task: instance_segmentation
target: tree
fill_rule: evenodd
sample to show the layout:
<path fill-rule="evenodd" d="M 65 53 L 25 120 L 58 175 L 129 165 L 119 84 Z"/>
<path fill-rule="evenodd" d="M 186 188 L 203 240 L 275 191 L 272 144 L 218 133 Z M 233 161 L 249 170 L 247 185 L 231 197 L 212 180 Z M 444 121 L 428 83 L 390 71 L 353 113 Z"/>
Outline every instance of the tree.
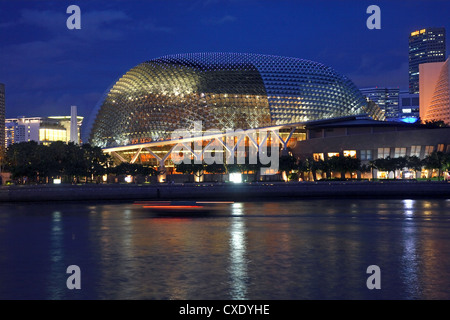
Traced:
<path fill-rule="evenodd" d="M 286 176 L 287 177 L 291 171 L 295 170 L 297 167 L 297 161 L 295 157 L 289 154 L 290 155 L 282 155 L 279 159 L 279 171 L 285 174 Z"/>
<path fill-rule="evenodd" d="M 440 182 L 440 177 L 443 170 L 445 170 L 446 164 L 449 160 L 449 156 L 448 155 L 444 153 L 439 151 L 437 152 L 435 151 L 428 155 L 427 155 L 423 161 L 424 165 L 425 168 L 429 170 L 437 169 L 438 171 L 438 179 Z"/>
<path fill-rule="evenodd" d="M 83 144 L 82 147 L 85 161 L 86 161 L 84 169 L 86 170 L 84 174 L 86 177 L 90 177 L 92 182 L 96 177 L 98 182 L 99 177 L 107 173 L 107 168 L 112 165 L 112 161 L 109 155 L 104 153 L 100 147 L 92 146 L 89 144 Z"/>
<path fill-rule="evenodd" d="M 219 164 L 214 162 L 214 163 L 206 165 L 205 167 L 205 171 L 210 173 L 213 174 L 220 174 L 221 178 L 226 171 L 226 168 L 224 164 Z"/>
<path fill-rule="evenodd" d="M 395 170 L 399 170 L 401 171 L 408 166 L 408 161 L 406 157 L 396 157 L 398 158 L 393 158 L 392 160 L 394 163 Z"/>
<path fill-rule="evenodd" d="M 345 174 L 348 172 L 354 172 L 359 170 L 361 165 L 361 163 L 360 159 L 352 157 L 344 157 L 334 156 L 330 158 L 328 158 L 325 162 L 328 164 L 324 166 L 329 169 L 327 170 L 340 172 L 341 178 L 343 181 L 345 178 Z"/>
<path fill-rule="evenodd" d="M 301 181 L 305 181 L 305 178 L 304 173 L 307 172 L 309 173 L 309 163 L 308 159 L 298 159 L 297 162 L 297 168 L 296 168 L 299 172 L 300 174 L 300 178 L 303 180 Z"/>
<path fill-rule="evenodd" d="M 422 170 L 423 164 L 422 160 L 419 157 L 415 156 L 408 156 L 407 159 L 407 167 L 413 170 L 417 177 L 417 172 Z"/>
<path fill-rule="evenodd" d="M 141 165 L 143 164 L 132 163 L 122 162 L 117 166 L 110 168 L 108 171 L 117 175 L 129 175 L 135 178 L 138 176 L 149 176 L 153 175 L 157 173 L 157 170 L 149 166 Z"/>
<path fill-rule="evenodd" d="M 424 126 L 426 128 L 439 128 L 448 127 L 448 124 L 441 120 L 428 120 L 423 122 L 422 121 L 422 126 Z"/>
<path fill-rule="evenodd" d="M 11 173 L 12 179 L 16 180 L 20 183 L 37 182 L 38 175 L 40 170 L 39 166 L 41 162 L 40 159 L 42 153 L 39 152 L 40 147 L 37 142 L 33 141 L 13 144 L 7 149 L 5 159 L 5 169 Z"/>
<path fill-rule="evenodd" d="M 374 166 L 379 170 L 382 171 L 387 171 L 388 173 L 393 172 L 396 170 L 397 166 L 395 158 L 392 158 L 388 156 L 389 157 L 384 158 L 380 158 L 373 161 Z"/>
<path fill-rule="evenodd" d="M 369 164 L 361 164 L 358 170 L 362 173 L 368 173 L 372 171 L 372 167 L 371 163 L 367 163 Z"/>
<path fill-rule="evenodd" d="M 193 174 L 199 178 L 204 174 L 205 166 L 205 164 L 201 163 L 200 164 L 192 163 L 186 163 L 182 162 L 179 164 L 175 165 L 175 170 L 180 173 L 187 174 Z"/>

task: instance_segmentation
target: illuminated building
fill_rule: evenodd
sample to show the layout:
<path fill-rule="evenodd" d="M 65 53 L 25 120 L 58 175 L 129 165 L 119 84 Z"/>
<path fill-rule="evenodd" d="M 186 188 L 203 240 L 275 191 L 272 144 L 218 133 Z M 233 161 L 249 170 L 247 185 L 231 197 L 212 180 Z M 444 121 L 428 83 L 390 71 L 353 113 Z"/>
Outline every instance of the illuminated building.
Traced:
<path fill-rule="evenodd" d="M 399 107 L 398 119 L 411 119 L 416 122 L 419 117 L 419 94 L 413 94 L 409 93 L 409 90 L 401 90 L 399 93 Z"/>
<path fill-rule="evenodd" d="M 5 120 L 5 85 L 0 83 L 0 126 L 4 128 Z M 0 153 L 5 147 L 5 132 L 4 130 L 0 130 Z"/>
<path fill-rule="evenodd" d="M 224 53 L 198 53 L 165 56 L 145 62 L 131 69 L 117 81 L 99 106 L 92 128 L 90 137 L 93 144 L 103 147 L 123 146 L 146 141 L 154 141 L 167 139 L 171 132 L 179 128 L 191 128 L 193 121 L 202 121 L 205 129 L 215 128 L 219 130 L 230 128 L 248 129 L 360 114 L 367 114 L 377 119 L 385 118 L 378 108 L 370 109 L 364 98 L 351 81 L 323 64 L 302 59 L 252 54 Z"/>
<path fill-rule="evenodd" d="M 409 37 L 409 93 L 419 93 L 419 65 L 421 64 L 435 62 L 441 62 L 445 61 L 446 55 L 445 28 L 442 27 L 438 28 L 429 28 L 417 30 L 412 32 Z"/>
<path fill-rule="evenodd" d="M 398 118 L 399 112 L 399 88 L 372 87 L 370 88 L 361 88 L 360 90 L 364 96 L 374 102 L 384 111 L 386 119 Z"/>
<path fill-rule="evenodd" d="M 381 158 L 396 158 L 408 156 L 416 156 L 422 160 L 431 153 L 435 151 L 450 153 L 450 128 L 428 128 L 417 123 L 411 124 L 398 121 L 377 121 L 356 117 L 345 117 L 347 118 L 326 120 L 312 122 L 306 125 L 306 140 L 298 141 L 292 149 L 292 153 L 297 157 L 303 160 L 307 158 L 318 159 L 326 159 L 336 155 L 340 157 L 348 156 L 360 158 L 362 164 L 369 165 L 371 161 Z M 366 173 L 356 172 L 352 175 L 348 172 L 346 177 L 375 178 L 393 178 L 393 172 L 383 172 L 375 170 Z M 426 169 L 416 172 L 405 167 L 403 171 L 398 169 L 395 176 L 405 178 L 425 177 L 429 174 Z M 326 174 L 320 173 L 319 178 L 324 178 Z M 337 172 L 337 177 L 341 176 Z"/>
<path fill-rule="evenodd" d="M 442 121 L 450 125 L 450 62 L 450 58 L 444 62 L 421 64 L 420 67 L 420 117 L 422 121 Z"/>
<path fill-rule="evenodd" d="M 190 150 L 193 140 L 174 139 L 171 135 L 177 129 L 191 130 L 196 122 L 201 122 L 203 131 L 215 129 L 220 132 L 203 141 L 202 148 L 214 141 L 224 144 L 227 129 L 242 130 L 264 128 L 278 136 L 269 143 L 281 143 L 284 151 L 290 143 L 305 139 L 304 124 L 310 121 L 354 115 L 367 115 L 375 119 L 384 120 L 384 112 L 372 102 L 368 102 L 352 82 L 329 67 L 317 62 L 295 58 L 254 54 L 226 53 L 195 53 L 165 56 L 142 63 L 125 73 L 112 87 L 96 108 L 90 124 L 89 143 L 101 147 L 118 161 L 146 163 L 170 168 L 169 155 L 178 143 L 188 144 Z M 261 137 L 253 138 L 246 134 L 243 144 L 257 148 L 266 140 Z M 196 157 L 203 155 L 203 151 L 191 154 Z"/>
<path fill-rule="evenodd" d="M 11 144 L 16 143 L 34 141 L 38 142 L 40 144 L 48 144 L 52 142 L 59 141 L 67 143 L 70 141 L 70 130 L 71 116 L 54 116 L 52 117 L 22 117 L 6 119 L 5 123 L 6 143 L 6 147 L 9 147 Z M 84 117 L 77 117 L 78 123 L 77 122 L 78 138 L 80 135 L 80 128 Z"/>

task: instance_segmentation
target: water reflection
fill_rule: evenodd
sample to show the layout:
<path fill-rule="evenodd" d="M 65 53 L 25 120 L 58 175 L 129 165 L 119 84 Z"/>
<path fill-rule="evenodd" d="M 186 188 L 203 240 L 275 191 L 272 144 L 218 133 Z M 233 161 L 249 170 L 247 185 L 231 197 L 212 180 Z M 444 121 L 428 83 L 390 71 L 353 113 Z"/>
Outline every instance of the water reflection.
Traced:
<path fill-rule="evenodd" d="M 216 215 L 204 218 L 157 218 L 129 204 L 68 204 L 0 206 L 0 298 L 69 299 L 363 299 L 419 299 L 450 299 L 450 202 L 423 200 L 335 200 L 234 203 Z M 72 264 L 80 265 L 82 273 L 82 290 L 77 292 L 66 289 L 66 267 Z M 379 265 L 382 273 L 382 291 L 369 291 L 366 287 L 366 267 L 373 264 Z"/>
<path fill-rule="evenodd" d="M 65 271 L 64 260 L 64 231 L 61 213 L 60 211 L 53 211 L 51 220 L 50 243 L 50 247 L 49 254 L 50 252 L 51 270 L 48 279 L 51 288 L 59 288 L 59 290 L 49 290 L 49 299 L 63 299 L 63 289 L 60 284 L 65 281 L 65 274 L 62 272 Z"/>
<path fill-rule="evenodd" d="M 406 199 L 402 201 L 403 205 L 404 213 L 406 215 L 406 219 L 409 220 L 411 220 L 413 215 L 413 211 L 415 200 L 410 199 Z"/>
<path fill-rule="evenodd" d="M 247 246 L 246 236 L 245 219 L 241 217 L 244 213 L 242 203 L 234 203 L 231 210 L 232 218 L 230 228 L 230 238 L 229 242 L 230 248 L 230 265 L 229 270 L 231 281 L 231 290 L 230 294 L 232 299 L 238 300 L 247 299 L 247 271 L 246 244 Z"/>
<path fill-rule="evenodd" d="M 420 293 L 418 285 L 419 281 L 418 276 L 419 271 L 417 245 L 417 228 L 413 218 L 414 207 L 415 205 L 415 200 L 406 199 L 402 201 L 404 215 L 406 216 L 407 224 L 401 229 L 402 233 L 402 242 L 403 246 L 402 259 L 402 268 L 401 275 L 406 291 L 411 298 L 418 298 Z"/>

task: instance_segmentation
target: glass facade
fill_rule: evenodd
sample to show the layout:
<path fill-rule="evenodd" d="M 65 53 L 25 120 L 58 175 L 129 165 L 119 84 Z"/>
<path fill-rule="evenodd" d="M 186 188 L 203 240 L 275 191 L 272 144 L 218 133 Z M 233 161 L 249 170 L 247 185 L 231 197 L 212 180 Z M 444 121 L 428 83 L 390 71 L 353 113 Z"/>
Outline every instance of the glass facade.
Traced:
<path fill-rule="evenodd" d="M 397 118 L 399 114 L 399 88 L 384 88 L 372 87 L 370 88 L 364 88 L 360 89 L 364 96 L 374 102 L 384 111 L 386 118 Z"/>
<path fill-rule="evenodd" d="M 5 128 L 5 85 L 0 83 L 0 124 L 1 128 Z M 6 144 L 5 137 L 5 130 L 0 130 L 0 153 L 5 147 L 5 142 Z"/>
<path fill-rule="evenodd" d="M 419 93 L 419 65 L 421 64 L 433 62 L 441 62 L 445 61 L 446 55 L 446 45 L 445 41 L 446 37 L 445 32 L 445 28 L 428 28 L 415 31 L 410 34 L 409 39 L 409 92 L 413 94 Z"/>
<path fill-rule="evenodd" d="M 45 144 L 50 142 L 59 141 L 67 142 L 68 138 L 66 129 L 62 129 L 44 128 L 40 128 L 39 131 L 39 141 Z"/>
<path fill-rule="evenodd" d="M 384 120 L 384 113 L 376 106 L 369 104 L 351 81 L 323 64 L 303 59 L 253 54 L 225 53 L 195 53 L 165 56 L 145 62 L 131 69 L 115 83 L 95 111 L 89 139 L 92 144 L 102 147 L 114 147 L 169 139 L 172 132 L 177 129 L 192 129 L 195 121 L 202 121 L 203 130 L 247 129 L 356 115 L 367 114 L 377 120 Z"/>

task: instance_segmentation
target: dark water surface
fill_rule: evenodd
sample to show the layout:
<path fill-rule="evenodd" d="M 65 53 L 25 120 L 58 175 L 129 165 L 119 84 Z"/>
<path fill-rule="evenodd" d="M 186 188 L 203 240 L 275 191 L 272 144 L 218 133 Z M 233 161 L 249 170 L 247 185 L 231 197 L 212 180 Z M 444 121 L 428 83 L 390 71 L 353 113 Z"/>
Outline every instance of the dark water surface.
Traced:
<path fill-rule="evenodd" d="M 251 202 L 228 204 L 210 216 L 189 218 L 158 217 L 153 213 L 133 204 L 103 203 L 7 204 L 0 205 L 0 299 L 254 299 L 450 299 L 450 200 L 360 200 L 344 199 L 282 202 Z M 78 265 L 81 271 L 81 290 L 68 290 L 66 268 L 71 265 Z M 381 271 L 381 290 L 368 290 L 366 268 L 371 265 L 378 265 Z"/>

